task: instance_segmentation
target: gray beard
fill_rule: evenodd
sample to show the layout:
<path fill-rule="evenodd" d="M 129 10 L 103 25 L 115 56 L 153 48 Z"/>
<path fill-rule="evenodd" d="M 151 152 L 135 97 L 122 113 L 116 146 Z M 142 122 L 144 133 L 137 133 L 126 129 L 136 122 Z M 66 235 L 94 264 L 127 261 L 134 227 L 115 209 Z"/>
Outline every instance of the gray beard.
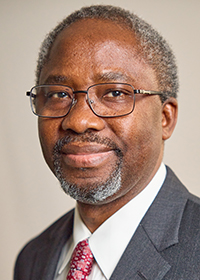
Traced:
<path fill-rule="evenodd" d="M 121 174 L 122 160 L 123 156 L 121 150 L 117 147 L 116 147 L 115 143 L 111 142 L 109 138 L 100 138 L 95 135 L 90 133 L 88 136 L 82 136 L 72 137 L 68 136 L 58 141 L 55 146 L 53 154 L 54 162 L 54 171 L 56 176 L 59 181 L 64 192 L 69 195 L 77 201 L 89 204 L 94 204 L 98 202 L 101 202 L 105 200 L 109 197 L 115 194 L 120 190 L 121 186 Z M 118 159 L 113 171 L 105 181 L 98 182 L 93 184 L 89 184 L 79 185 L 70 183 L 66 178 L 64 178 L 63 172 L 61 164 L 61 151 L 63 146 L 70 142 L 93 142 L 100 143 L 109 147 L 113 149 L 116 154 Z"/>

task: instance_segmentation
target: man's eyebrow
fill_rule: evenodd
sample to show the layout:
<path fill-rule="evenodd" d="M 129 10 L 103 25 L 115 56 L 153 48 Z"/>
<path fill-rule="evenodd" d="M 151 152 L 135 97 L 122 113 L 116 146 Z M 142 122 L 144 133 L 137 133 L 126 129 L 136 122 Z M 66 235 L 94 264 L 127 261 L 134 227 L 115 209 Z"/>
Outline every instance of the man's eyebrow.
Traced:
<path fill-rule="evenodd" d="M 94 80 L 98 83 L 115 82 L 122 82 L 133 83 L 134 81 L 134 79 L 124 73 L 120 72 L 113 72 L 109 71 L 111 72 L 100 73 L 96 75 Z M 69 78 L 67 76 L 63 75 L 49 75 L 45 81 L 45 84 L 66 84 L 69 82 Z"/>
<path fill-rule="evenodd" d="M 62 75 L 49 75 L 47 79 L 45 80 L 45 84 L 52 84 L 50 83 L 57 84 L 67 84 L 65 83 L 69 80 L 68 79 L 66 76 Z"/>
<path fill-rule="evenodd" d="M 115 81 L 126 82 L 133 82 L 134 80 L 134 79 L 127 75 L 121 72 L 106 72 L 102 74 L 98 74 L 96 77 L 96 78 L 98 81 L 99 82 L 109 82 L 113 81 L 117 82 Z"/>

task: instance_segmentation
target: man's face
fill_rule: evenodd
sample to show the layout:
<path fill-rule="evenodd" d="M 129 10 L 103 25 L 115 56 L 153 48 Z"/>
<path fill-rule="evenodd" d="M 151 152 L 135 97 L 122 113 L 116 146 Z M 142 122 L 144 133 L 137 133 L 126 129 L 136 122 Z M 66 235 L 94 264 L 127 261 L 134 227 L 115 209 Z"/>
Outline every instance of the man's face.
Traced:
<path fill-rule="evenodd" d="M 39 118 L 39 135 L 43 152 L 46 162 L 59 179 L 66 189 L 71 189 L 70 194 L 76 199 L 86 203 L 104 204 L 122 198 L 129 200 L 142 190 L 150 181 L 161 163 L 163 152 L 162 127 L 162 105 L 158 96 L 146 96 L 136 95 L 135 108 L 132 114 L 126 116 L 113 118 L 100 118 L 93 113 L 88 105 L 85 93 L 76 93 L 77 102 L 66 117 L 53 119 Z M 75 23 L 61 33 L 57 38 L 51 50 L 49 60 L 41 72 L 40 84 L 47 84 L 52 83 L 70 86 L 76 91 L 82 91 L 94 84 L 113 82 L 122 82 L 132 84 L 135 89 L 158 90 L 158 85 L 154 71 L 141 59 L 133 33 L 120 26 L 109 21 L 87 19 Z"/>

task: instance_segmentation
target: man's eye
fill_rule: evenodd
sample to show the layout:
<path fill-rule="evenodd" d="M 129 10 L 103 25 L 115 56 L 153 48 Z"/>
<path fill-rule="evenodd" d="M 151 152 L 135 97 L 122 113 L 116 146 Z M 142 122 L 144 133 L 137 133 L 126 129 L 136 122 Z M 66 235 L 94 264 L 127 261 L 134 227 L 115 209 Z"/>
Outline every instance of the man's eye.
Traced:
<path fill-rule="evenodd" d="M 116 90 L 112 91 L 106 94 L 107 97 L 121 97 L 125 94 L 121 91 L 119 90 Z"/>
<path fill-rule="evenodd" d="M 47 94 L 47 97 L 50 98 L 63 98 L 70 97 L 68 93 L 64 92 L 51 92 Z"/>

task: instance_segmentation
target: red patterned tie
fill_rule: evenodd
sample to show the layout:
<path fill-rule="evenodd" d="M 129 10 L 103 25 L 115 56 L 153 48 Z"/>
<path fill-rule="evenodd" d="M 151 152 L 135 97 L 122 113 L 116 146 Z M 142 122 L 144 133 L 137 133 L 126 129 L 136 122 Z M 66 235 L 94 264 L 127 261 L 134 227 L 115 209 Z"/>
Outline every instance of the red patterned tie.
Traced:
<path fill-rule="evenodd" d="M 91 272 L 93 260 L 94 260 L 93 256 L 89 247 L 88 241 L 87 239 L 78 243 L 73 252 L 70 264 L 70 269 L 68 274 L 66 280 L 86 280 L 88 276 Z"/>

